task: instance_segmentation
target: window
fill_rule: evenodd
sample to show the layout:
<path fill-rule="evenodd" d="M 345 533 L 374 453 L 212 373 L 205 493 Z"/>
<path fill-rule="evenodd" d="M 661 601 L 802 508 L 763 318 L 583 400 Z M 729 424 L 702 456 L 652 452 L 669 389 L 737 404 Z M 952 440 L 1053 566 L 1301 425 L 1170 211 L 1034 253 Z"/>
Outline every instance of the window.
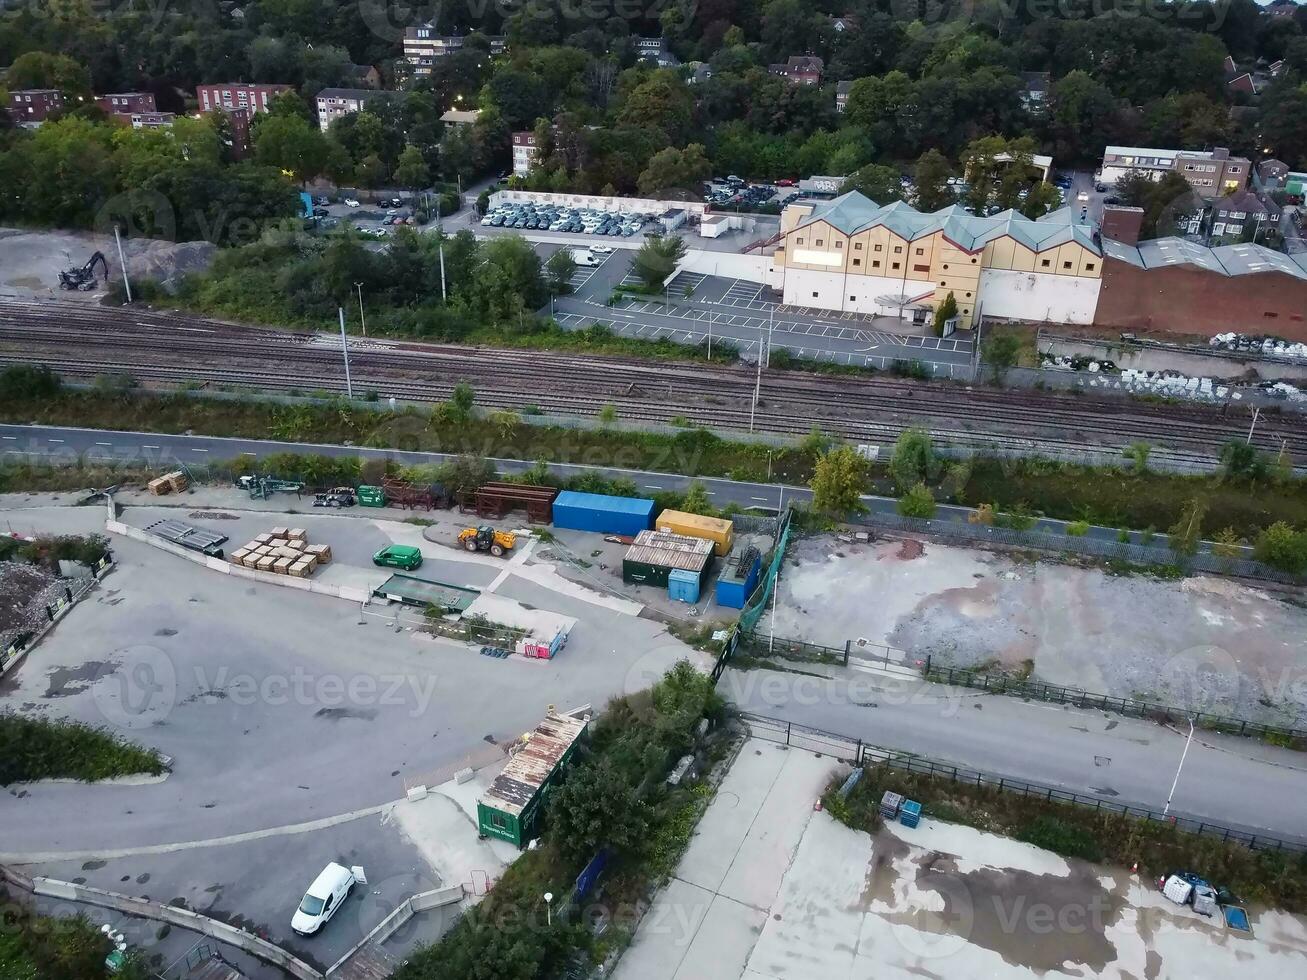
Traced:
<path fill-rule="evenodd" d="M 881 244 L 877 244 L 874 246 L 874 250 L 878 252 L 882 251 L 883 246 Z"/>
<path fill-rule="evenodd" d="M 941 287 L 945 287 L 947 285 L 946 281 L 942 280 L 938 283 Z"/>
<path fill-rule="evenodd" d="M 1066 270 L 1072 269 L 1073 263 L 1069 260 L 1063 262 L 1063 269 Z"/>
<path fill-rule="evenodd" d="M 971 292 L 966 292 L 965 294 L 965 298 L 971 298 Z"/>
<path fill-rule="evenodd" d="M 973 257 L 970 260 L 971 263 L 974 264 L 977 262 L 977 258 Z"/>
<path fill-rule="evenodd" d="M 820 239 L 816 239 L 815 244 L 816 246 L 821 247 L 824 245 L 824 240 Z"/>
<path fill-rule="evenodd" d="M 803 245 L 804 243 L 804 238 L 800 236 L 797 240 L 797 244 L 799 245 Z"/>
<path fill-rule="evenodd" d="M 1048 268 L 1051 264 L 1051 259 L 1041 259 L 1041 267 Z"/>
<path fill-rule="evenodd" d="M 1269 311 L 1263 313 L 1264 318 L 1269 318 L 1271 319 L 1278 318 L 1278 313 Z"/>
<path fill-rule="evenodd" d="M 903 250 L 901 246 L 895 246 L 894 249 L 894 253 L 897 254 L 901 254 Z"/>
<path fill-rule="evenodd" d="M 1084 267 L 1085 271 L 1094 271 L 1095 267 L 1095 263 L 1085 263 Z"/>
<path fill-rule="evenodd" d="M 850 302 L 856 302 L 856 296 L 850 296 L 849 299 Z"/>
<path fill-rule="evenodd" d="M 843 241 L 836 241 L 835 246 L 837 250 L 843 250 Z"/>
<path fill-rule="evenodd" d="M 873 263 L 873 268 L 877 268 L 877 269 L 881 267 L 881 264 L 880 260 L 874 260 Z"/>
<path fill-rule="evenodd" d="M 943 270 L 947 271 L 949 267 L 947 264 L 945 264 L 942 266 Z"/>
<path fill-rule="evenodd" d="M 962 313 L 965 315 L 969 315 L 970 311 L 969 308 L 965 308 L 967 309 L 963 309 Z"/>
<path fill-rule="evenodd" d="M 892 265 L 892 269 L 895 270 L 899 270 L 900 268 L 900 263 L 895 261 Z"/>
<path fill-rule="evenodd" d="M 863 251 L 863 244 L 859 242 L 854 244 L 854 251 Z"/>
<path fill-rule="evenodd" d="M 923 249 L 921 248 L 917 248 L 915 254 L 919 256 L 923 255 L 924 253 Z"/>
<path fill-rule="evenodd" d="M 853 260 L 853 264 L 855 267 L 861 265 L 861 259 L 859 258 L 854 258 Z"/>

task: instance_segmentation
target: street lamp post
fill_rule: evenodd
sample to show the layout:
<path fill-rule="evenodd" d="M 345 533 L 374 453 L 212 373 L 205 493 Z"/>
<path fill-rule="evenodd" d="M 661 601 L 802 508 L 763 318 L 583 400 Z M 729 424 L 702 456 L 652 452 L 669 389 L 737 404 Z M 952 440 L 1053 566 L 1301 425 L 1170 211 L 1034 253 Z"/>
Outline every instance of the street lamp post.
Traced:
<path fill-rule="evenodd" d="M 553 894 L 549 892 L 545 892 L 543 897 L 547 905 L 547 924 L 551 926 L 552 924 L 552 906 Z"/>
<path fill-rule="evenodd" d="M 1189 732 L 1168 798 L 1164 808 L 1163 815 L 1167 817 L 1172 800 L 1194 733 L 1194 721 L 1191 717 L 1189 720 Z"/>
<path fill-rule="evenodd" d="M 361 287 L 362 287 L 362 282 L 356 282 L 355 284 L 358 291 L 359 306 L 362 331 L 362 335 L 366 338 L 366 325 Z"/>
<path fill-rule="evenodd" d="M 1254 406 L 1253 417 L 1248 434 L 1246 438 L 1246 444 L 1250 444 L 1259 418 L 1260 410 L 1260 406 Z"/>
<path fill-rule="evenodd" d="M 347 396 L 351 401 L 353 398 L 352 384 L 349 363 L 349 357 L 343 307 L 338 308 L 344 362 L 345 376 L 347 388 Z"/>

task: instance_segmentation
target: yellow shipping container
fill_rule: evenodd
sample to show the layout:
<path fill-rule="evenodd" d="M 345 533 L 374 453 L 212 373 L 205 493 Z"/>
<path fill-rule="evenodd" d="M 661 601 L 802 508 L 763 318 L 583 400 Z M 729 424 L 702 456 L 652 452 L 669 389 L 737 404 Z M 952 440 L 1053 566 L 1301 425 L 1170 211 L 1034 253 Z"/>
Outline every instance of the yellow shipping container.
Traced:
<path fill-rule="evenodd" d="M 725 556 L 730 552 L 733 541 L 733 522 L 729 520 L 701 516 L 673 510 L 665 510 L 657 518 L 656 529 L 708 540 L 714 542 L 714 552 L 719 557 Z"/>

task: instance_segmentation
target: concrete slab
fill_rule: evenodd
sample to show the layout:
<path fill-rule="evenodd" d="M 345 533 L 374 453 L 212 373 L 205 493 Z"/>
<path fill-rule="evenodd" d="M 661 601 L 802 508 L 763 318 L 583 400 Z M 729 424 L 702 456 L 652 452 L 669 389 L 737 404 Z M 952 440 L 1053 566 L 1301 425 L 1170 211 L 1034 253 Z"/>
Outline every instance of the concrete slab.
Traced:
<path fill-rule="evenodd" d="M 700 980 L 707 977 L 734 977 L 742 974 L 759 932 L 768 918 L 765 912 L 733 900 L 723 895 L 716 895 L 713 899 L 701 926 L 696 932 L 674 976 L 674 980 Z"/>

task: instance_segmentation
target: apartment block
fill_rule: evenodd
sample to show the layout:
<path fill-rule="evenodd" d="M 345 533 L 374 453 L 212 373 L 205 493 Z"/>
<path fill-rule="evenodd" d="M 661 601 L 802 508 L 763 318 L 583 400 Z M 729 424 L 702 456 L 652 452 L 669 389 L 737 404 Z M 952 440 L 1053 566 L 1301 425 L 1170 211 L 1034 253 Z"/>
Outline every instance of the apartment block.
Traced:
<path fill-rule="evenodd" d="M 414 76 L 430 75 L 435 60 L 461 50 L 465 45 L 468 35 L 442 35 L 431 22 L 407 27 L 403 43 L 404 58 L 408 63 Z M 507 37 L 500 35 L 484 35 L 488 38 L 491 56 L 502 54 L 507 48 Z"/>
<path fill-rule="evenodd" d="M 285 84 L 231 82 L 206 84 L 197 87 L 196 96 L 200 111 L 207 112 L 222 109 L 228 111 L 243 109 L 251 113 L 266 112 L 272 99 L 283 92 L 291 91 L 293 87 Z"/>
<path fill-rule="evenodd" d="M 538 155 L 536 137 L 532 130 L 514 132 L 512 136 L 513 160 L 513 175 L 518 176 L 526 176 L 535 165 Z"/>
<path fill-rule="evenodd" d="M 1105 151 L 1099 179 L 1106 184 L 1116 184 L 1125 174 L 1136 170 L 1157 181 L 1167 172 L 1177 172 L 1184 176 L 1199 195 L 1210 199 L 1237 192 L 1246 188 L 1252 162 L 1244 157 L 1231 156 L 1228 149 L 1221 147 L 1208 151 L 1190 151 L 1140 147 L 1108 146 Z"/>
<path fill-rule="evenodd" d="M 109 114 L 122 114 L 129 115 L 139 113 L 153 113 L 158 111 L 154 94 L 149 92 L 130 92 L 99 95 L 95 97 L 96 104 L 105 112 Z"/>
<path fill-rule="evenodd" d="M 31 128 L 37 127 L 51 114 L 63 108 L 64 103 L 61 91 L 53 89 L 30 89 L 9 92 L 8 112 L 16 125 Z"/>
<path fill-rule="evenodd" d="M 369 89 L 328 88 L 320 91 L 315 98 L 316 108 L 320 128 L 323 132 L 327 132 L 332 122 L 343 116 L 361 111 L 367 103 L 382 93 Z"/>

